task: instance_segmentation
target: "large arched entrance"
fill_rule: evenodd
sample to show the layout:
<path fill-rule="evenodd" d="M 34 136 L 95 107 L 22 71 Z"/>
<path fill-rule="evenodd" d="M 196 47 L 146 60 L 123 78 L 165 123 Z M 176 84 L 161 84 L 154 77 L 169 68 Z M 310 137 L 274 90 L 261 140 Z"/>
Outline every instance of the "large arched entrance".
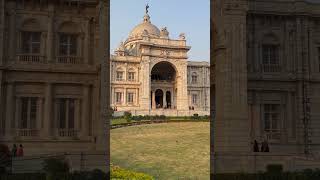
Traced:
<path fill-rule="evenodd" d="M 152 109 L 160 108 L 167 109 L 171 109 L 175 107 L 175 102 L 174 95 L 177 81 L 176 76 L 177 73 L 175 68 L 174 65 L 169 62 L 163 61 L 162 61 L 153 66 L 152 70 L 151 71 L 151 102 L 150 102 Z"/>

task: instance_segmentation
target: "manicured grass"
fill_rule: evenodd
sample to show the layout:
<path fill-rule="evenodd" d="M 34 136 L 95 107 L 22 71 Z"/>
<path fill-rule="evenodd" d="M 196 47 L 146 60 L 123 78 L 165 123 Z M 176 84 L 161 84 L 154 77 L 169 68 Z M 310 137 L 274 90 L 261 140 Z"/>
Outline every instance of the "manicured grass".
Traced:
<path fill-rule="evenodd" d="M 171 179 L 195 179 L 204 180 L 209 179 L 209 148 L 210 144 L 209 139 L 209 122 L 183 122 L 179 123 L 172 123 L 154 124 L 135 126 L 116 129 L 111 130 L 111 162 L 114 164 L 124 168 L 139 172 L 143 172 L 151 175 L 158 179 L 168 180 Z"/>

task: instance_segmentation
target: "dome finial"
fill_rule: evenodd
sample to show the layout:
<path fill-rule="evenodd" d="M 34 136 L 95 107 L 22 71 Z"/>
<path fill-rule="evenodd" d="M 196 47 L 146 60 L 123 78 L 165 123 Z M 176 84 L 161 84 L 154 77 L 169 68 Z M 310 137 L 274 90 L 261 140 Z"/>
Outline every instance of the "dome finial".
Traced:
<path fill-rule="evenodd" d="M 149 6 L 147 2 L 145 9 L 146 10 L 145 13 L 148 14 L 149 10 L 148 12 Z"/>
<path fill-rule="evenodd" d="M 147 9 L 149 9 L 149 5 L 147 3 L 145 9 L 144 22 L 148 22 L 151 23 L 149 13 L 148 15 L 149 10 Z"/>

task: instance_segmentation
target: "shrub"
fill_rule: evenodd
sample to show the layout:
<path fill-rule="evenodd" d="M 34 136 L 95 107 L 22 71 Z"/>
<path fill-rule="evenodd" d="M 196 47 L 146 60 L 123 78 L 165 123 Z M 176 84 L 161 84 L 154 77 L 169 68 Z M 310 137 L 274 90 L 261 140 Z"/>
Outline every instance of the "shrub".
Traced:
<path fill-rule="evenodd" d="M 192 114 L 194 115 L 190 118 L 193 120 L 197 120 L 200 119 L 199 115 L 197 114 Z"/>
<path fill-rule="evenodd" d="M 55 157 L 53 158 L 49 158 L 45 160 L 44 161 L 44 165 L 43 170 L 48 173 L 68 173 L 69 171 L 69 166 L 67 162 L 64 158 L 65 157 Z"/>
<path fill-rule="evenodd" d="M 155 179 L 151 176 L 143 173 L 139 173 L 128 170 L 126 170 L 116 166 L 111 166 L 111 179 L 128 179 L 145 180 L 153 180 Z"/>
<path fill-rule="evenodd" d="M 128 123 L 131 122 L 132 118 L 132 114 L 128 111 L 124 112 L 124 118 Z"/>
<path fill-rule="evenodd" d="M 87 180 L 101 180 L 99 179 L 103 180 L 106 180 L 107 178 L 107 174 L 102 171 L 98 169 L 96 169 L 88 173 L 89 177 Z"/>
<path fill-rule="evenodd" d="M 267 168 L 267 173 L 274 174 L 281 174 L 283 171 L 283 166 L 280 164 L 269 164 L 271 165 L 267 165 L 266 170 Z"/>
<path fill-rule="evenodd" d="M 160 115 L 159 118 L 161 120 L 165 120 L 166 118 L 166 116 L 164 115 Z"/>
<path fill-rule="evenodd" d="M 145 115 L 143 118 L 143 120 L 150 120 L 150 116 L 149 115 Z"/>

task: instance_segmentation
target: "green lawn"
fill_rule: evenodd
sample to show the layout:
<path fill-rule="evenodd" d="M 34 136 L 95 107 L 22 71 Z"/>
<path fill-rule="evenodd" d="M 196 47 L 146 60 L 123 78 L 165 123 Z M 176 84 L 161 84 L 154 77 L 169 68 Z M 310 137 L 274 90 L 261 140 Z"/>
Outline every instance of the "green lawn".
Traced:
<path fill-rule="evenodd" d="M 209 179 L 209 148 L 210 144 L 209 129 L 209 122 L 182 122 L 180 123 L 172 123 L 154 124 L 135 126 L 116 129 L 111 130 L 111 162 L 115 165 L 128 169 L 149 174 L 153 176 L 157 179 L 169 180 L 170 179 L 195 179 L 204 180 Z"/>

